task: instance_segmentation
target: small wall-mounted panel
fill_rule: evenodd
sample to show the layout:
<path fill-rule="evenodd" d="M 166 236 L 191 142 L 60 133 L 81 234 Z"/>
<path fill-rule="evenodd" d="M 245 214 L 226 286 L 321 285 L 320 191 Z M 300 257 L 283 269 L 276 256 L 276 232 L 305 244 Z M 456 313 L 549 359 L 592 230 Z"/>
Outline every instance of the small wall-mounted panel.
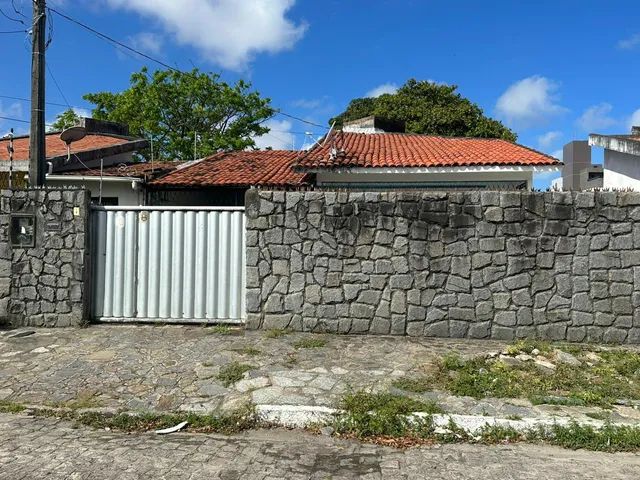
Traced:
<path fill-rule="evenodd" d="M 12 247 L 23 248 L 31 248 L 35 246 L 36 224 L 36 220 L 34 214 L 11 214 L 10 233 L 10 239 Z"/>

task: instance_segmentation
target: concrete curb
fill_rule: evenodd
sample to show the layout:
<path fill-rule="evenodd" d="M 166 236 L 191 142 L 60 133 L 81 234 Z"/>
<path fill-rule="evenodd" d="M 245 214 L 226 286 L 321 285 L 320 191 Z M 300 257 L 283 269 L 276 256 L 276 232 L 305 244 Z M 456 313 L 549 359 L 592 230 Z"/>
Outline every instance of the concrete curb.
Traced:
<path fill-rule="evenodd" d="M 432 417 L 435 427 L 445 432 L 453 421 L 457 427 L 472 435 L 478 434 L 483 427 L 494 426 L 509 427 L 521 432 L 540 427 L 565 426 L 575 422 L 582 426 L 591 426 L 595 428 L 600 428 L 604 426 L 605 422 L 597 420 L 582 421 L 578 422 L 570 417 L 559 417 L 546 419 L 536 418 L 526 418 L 515 420 L 490 416 L 461 415 L 457 414 L 436 414 L 414 413 L 413 417 L 422 418 Z M 260 420 L 276 425 L 291 428 L 304 428 L 314 425 L 330 423 L 341 410 L 319 406 L 275 405 L 256 405 L 256 411 Z M 615 425 L 629 425 L 621 423 L 611 423 Z"/>

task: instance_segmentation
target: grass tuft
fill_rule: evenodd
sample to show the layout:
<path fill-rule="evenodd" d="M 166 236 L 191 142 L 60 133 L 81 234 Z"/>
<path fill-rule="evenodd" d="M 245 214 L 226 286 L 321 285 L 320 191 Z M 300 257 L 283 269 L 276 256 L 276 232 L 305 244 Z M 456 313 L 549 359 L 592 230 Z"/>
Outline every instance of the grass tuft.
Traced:
<path fill-rule="evenodd" d="M 602 360 L 593 366 L 584 361 L 579 365 L 558 364 L 554 372 L 543 372 L 537 369 L 532 361 L 512 366 L 500 361 L 480 357 L 466 360 L 455 354 L 449 354 L 442 358 L 435 372 L 426 377 L 398 379 L 394 384 L 397 388 L 418 393 L 430 390 L 443 390 L 458 396 L 470 396 L 478 399 L 487 397 L 510 398 L 528 398 L 535 404 L 547 404 L 609 407 L 621 398 L 635 400 L 640 399 L 640 353 L 620 349 L 598 352 Z M 535 348 L 541 351 L 549 352 L 553 350 L 552 345 L 536 341 L 519 341 L 512 345 L 514 351 L 531 351 Z M 588 354 L 588 350 L 581 350 L 581 354 L 575 354 L 579 357 Z"/>
<path fill-rule="evenodd" d="M 234 350 L 234 351 L 241 354 L 251 356 L 257 356 L 262 355 L 262 351 L 253 347 L 247 346 L 248 347 L 244 347 Z"/>
<path fill-rule="evenodd" d="M 212 327 L 207 327 L 207 333 L 219 335 L 244 335 L 244 330 L 237 328 L 232 328 L 230 325 L 219 324 Z"/>
<path fill-rule="evenodd" d="M 0 413 L 19 413 L 25 410 L 27 408 L 23 405 L 18 403 L 5 400 L 0 400 Z"/>
<path fill-rule="evenodd" d="M 216 377 L 226 388 L 234 384 L 243 378 L 244 373 L 255 368 L 250 365 L 246 364 L 242 364 L 237 362 L 233 362 L 222 367 L 220 371 Z"/>
<path fill-rule="evenodd" d="M 363 438 L 374 436 L 385 436 L 398 437 L 407 436 L 423 438 L 433 433 L 433 425 L 430 415 L 443 412 L 434 402 L 426 402 L 388 393 L 370 393 L 361 391 L 347 395 L 342 399 L 341 407 L 345 412 L 338 416 L 334 425 L 336 432 Z M 415 417 L 409 415 L 416 412 L 422 412 L 429 415 L 425 417 Z"/>
<path fill-rule="evenodd" d="M 306 338 L 298 341 L 293 345 L 295 349 L 303 349 L 321 348 L 327 345 L 327 341 L 320 338 Z"/>
<path fill-rule="evenodd" d="M 287 329 L 268 329 L 263 335 L 267 338 L 279 338 L 289 334 L 292 333 L 291 330 Z"/>

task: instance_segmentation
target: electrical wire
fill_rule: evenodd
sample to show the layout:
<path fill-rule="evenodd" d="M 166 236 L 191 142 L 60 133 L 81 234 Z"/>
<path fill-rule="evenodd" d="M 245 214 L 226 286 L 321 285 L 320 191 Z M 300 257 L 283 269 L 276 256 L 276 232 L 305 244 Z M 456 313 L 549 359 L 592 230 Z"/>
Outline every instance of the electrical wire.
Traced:
<path fill-rule="evenodd" d="M 142 52 L 117 40 L 112 37 L 97 30 L 82 22 L 62 13 L 55 8 L 49 7 L 49 11 L 54 13 L 67 20 L 79 26 L 113 45 L 118 46 L 160 65 L 172 71 L 185 74 L 185 72 L 170 65 L 160 60 Z M 327 130 L 329 130 L 329 127 L 318 124 L 284 112 L 279 109 L 274 109 L 275 113 L 295 120 L 310 125 Z"/>
<path fill-rule="evenodd" d="M 71 110 L 73 110 L 72 106 L 69 103 L 61 88 L 52 71 L 49 65 L 49 62 L 46 62 L 45 65 L 58 91 L 66 104 L 67 107 Z"/>
<path fill-rule="evenodd" d="M 13 34 L 24 33 L 28 33 L 28 30 L 13 30 L 11 31 L 0 31 L 0 34 Z"/>
<path fill-rule="evenodd" d="M 62 13 L 55 8 L 49 7 L 49 11 L 54 13 L 63 18 L 81 27 L 108 42 L 126 49 L 162 66 L 173 71 L 184 73 L 162 61 L 152 57 L 129 46 L 107 35 L 102 33 L 95 29 L 67 15 Z"/>
<path fill-rule="evenodd" d="M 0 95 L 0 98 L 15 100 L 27 102 L 30 102 L 31 100 L 27 98 L 4 95 Z M 83 108 L 85 107 L 73 106 L 69 105 L 68 103 L 66 104 L 59 103 L 53 102 L 44 102 L 48 105 L 63 107 L 78 108 Z M 65 97 L 65 102 L 67 101 Z"/>
<path fill-rule="evenodd" d="M 28 120 L 24 120 L 10 117 L 3 116 L 0 116 L 0 119 L 10 121 L 24 123 L 28 124 L 32 123 Z M 54 126 L 51 124 L 45 123 L 45 126 Z"/>
<path fill-rule="evenodd" d="M 18 18 L 13 18 L 8 15 L 4 12 L 2 8 L 0 8 L 0 15 L 1 15 L 11 21 L 27 26 L 27 24 L 23 21 Z"/>

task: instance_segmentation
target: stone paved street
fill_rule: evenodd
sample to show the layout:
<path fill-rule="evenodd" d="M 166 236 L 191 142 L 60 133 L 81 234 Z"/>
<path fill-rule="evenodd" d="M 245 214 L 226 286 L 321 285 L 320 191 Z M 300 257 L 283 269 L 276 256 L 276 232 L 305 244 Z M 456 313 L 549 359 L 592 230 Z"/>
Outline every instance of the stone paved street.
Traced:
<path fill-rule="evenodd" d="M 14 415 L 0 414 L 0 480 L 61 479 L 121 480 L 138 479 L 223 479 L 227 480 L 310 479 L 377 479 L 500 480 L 504 479 L 533 480 L 593 480 L 605 478 L 612 480 L 637 478 L 640 467 L 640 456 L 632 454 L 611 454 L 564 450 L 550 447 L 525 445 L 504 446 L 450 445 L 399 450 L 285 430 L 254 431 L 231 437 L 190 434 L 174 434 L 162 437 L 146 434 L 131 435 L 80 428 L 63 421 Z"/>
<path fill-rule="evenodd" d="M 464 355 L 477 355 L 502 349 L 505 344 L 493 341 L 368 336 L 320 335 L 296 333 L 270 339 L 265 332 L 238 330 L 227 336 L 212 328 L 193 326 L 120 326 L 94 325 L 85 329 L 34 329 L 36 334 L 18 338 L 11 336 L 23 330 L 0 330 L 0 399 L 31 405 L 65 406 L 130 411 L 156 411 L 189 410 L 207 412 L 236 407 L 249 401 L 259 405 L 312 405 L 335 406 L 345 392 L 366 388 L 381 390 L 392 389 L 392 381 L 404 375 L 418 375 L 430 369 L 444 354 L 454 351 Z M 468 397 L 453 397 L 439 392 L 429 392 L 424 395 L 434 399 L 449 413 L 480 415 L 535 417 L 571 415 L 581 420 L 594 407 L 533 406 L 526 400 L 473 399 Z M 226 388 L 216 377 L 220 368 L 234 361 L 252 366 L 241 381 Z M 640 411 L 627 407 L 616 407 L 612 420 L 640 422 Z M 300 348 L 300 341 L 323 340 L 327 345 L 315 348 Z"/>
<path fill-rule="evenodd" d="M 329 336 L 296 333 L 268 339 L 264 332 L 238 330 L 236 335 L 222 335 L 211 328 L 179 326 L 112 326 L 96 325 L 85 329 L 36 329 L 35 335 L 10 339 L 11 331 L 0 332 L 0 398 L 28 404 L 65 403 L 90 398 L 92 405 L 127 410 L 190 410 L 209 411 L 251 400 L 258 404 L 276 404 L 333 405 L 346 390 L 368 387 L 385 388 L 395 378 L 428 367 L 439 357 L 452 350 L 465 354 L 476 354 L 502 346 L 495 342 L 416 339 L 391 337 Z M 222 366 L 237 361 L 252 366 L 245 379 L 227 389 L 215 377 Z M 326 346 L 319 348 L 294 348 L 299 341 L 325 339 Z"/>

